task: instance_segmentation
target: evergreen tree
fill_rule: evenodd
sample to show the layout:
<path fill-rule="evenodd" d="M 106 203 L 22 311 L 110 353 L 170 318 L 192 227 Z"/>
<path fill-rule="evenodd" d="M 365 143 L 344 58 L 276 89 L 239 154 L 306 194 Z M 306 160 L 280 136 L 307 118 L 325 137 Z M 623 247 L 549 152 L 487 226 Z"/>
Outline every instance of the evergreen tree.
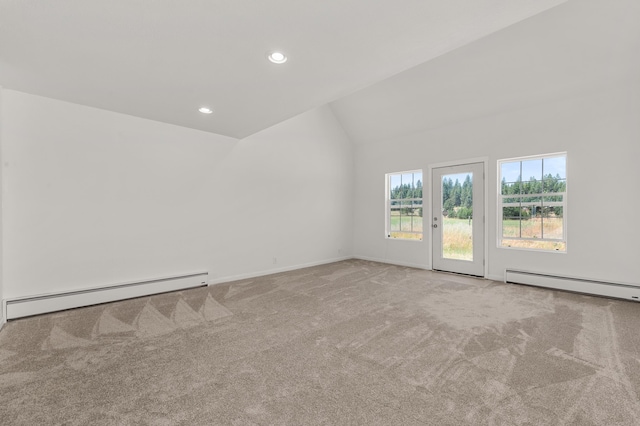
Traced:
<path fill-rule="evenodd" d="M 472 208 L 472 183 L 470 175 L 467 175 L 464 182 L 462 186 L 461 201 L 462 207 L 467 208 Z"/>
<path fill-rule="evenodd" d="M 459 182 L 457 178 L 452 191 L 451 197 L 454 201 L 453 202 L 455 207 L 461 207 L 462 190 L 460 182 Z"/>
<path fill-rule="evenodd" d="M 415 193 L 415 198 L 417 198 L 422 199 L 423 193 L 423 186 L 421 180 L 418 180 L 416 184 Z M 419 207 L 416 212 L 419 217 L 422 217 L 423 213 L 423 208 Z"/>

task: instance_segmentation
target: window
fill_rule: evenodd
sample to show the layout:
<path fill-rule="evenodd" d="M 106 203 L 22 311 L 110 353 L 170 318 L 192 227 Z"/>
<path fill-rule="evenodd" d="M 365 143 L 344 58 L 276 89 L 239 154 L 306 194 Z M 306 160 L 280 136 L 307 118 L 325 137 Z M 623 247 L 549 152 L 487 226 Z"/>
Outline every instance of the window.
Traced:
<path fill-rule="evenodd" d="M 498 162 L 498 169 L 500 186 L 498 201 L 499 231 L 498 246 L 505 248 L 518 248 L 566 252 L 566 205 L 567 189 L 566 152 L 532 157 L 502 160 Z"/>
<path fill-rule="evenodd" d="M 422 171 L 412 171 L 386 174 L 386 234 L 387 238 L 391 238 L 415 240 L 423 240 L 423 213 L 422 194 L 423 190 Z"/>

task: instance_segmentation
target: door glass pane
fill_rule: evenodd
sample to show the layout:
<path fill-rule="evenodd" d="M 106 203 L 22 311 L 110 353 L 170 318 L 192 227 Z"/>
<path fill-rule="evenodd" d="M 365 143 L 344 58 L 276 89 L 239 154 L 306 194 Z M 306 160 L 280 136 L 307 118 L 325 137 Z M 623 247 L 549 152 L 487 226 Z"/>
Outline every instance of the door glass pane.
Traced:
<path fill-rule="evenodd" d="M 442 208 L 443 212 L 442 229 L 442 257 L 446 259 L 452 259 L 473 261 L 473 174 L 467 173 L 442 175 Z"/>

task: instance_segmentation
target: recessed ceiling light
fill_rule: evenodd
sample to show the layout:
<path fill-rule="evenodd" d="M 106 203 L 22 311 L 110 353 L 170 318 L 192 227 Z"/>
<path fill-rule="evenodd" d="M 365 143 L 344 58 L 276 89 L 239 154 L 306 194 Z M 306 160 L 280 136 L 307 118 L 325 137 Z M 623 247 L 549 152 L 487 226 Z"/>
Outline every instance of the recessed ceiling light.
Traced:
<path fill-rule="evenodd" d="M 273 63 L 278 64 L 282 64 L 286 62 L 287 60 L 287 56 L 280 52 L 272 52 L 272 53 L 268 55 L 268 59 Z"/>
<path fill-rule="evenodd" d="M 200 107 L 198 111 L 204 114 L 209 114 L 213 113 L 213 110 L 211 108 L 205 107 Z"/>

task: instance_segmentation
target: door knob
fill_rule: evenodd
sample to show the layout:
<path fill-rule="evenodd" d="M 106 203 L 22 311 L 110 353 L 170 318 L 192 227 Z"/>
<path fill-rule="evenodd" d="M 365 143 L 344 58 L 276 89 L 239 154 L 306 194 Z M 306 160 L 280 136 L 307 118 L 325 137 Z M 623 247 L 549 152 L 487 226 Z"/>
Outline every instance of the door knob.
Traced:
<path fill-rule="evenodd" d="M 437 224 L 433 224 L 433 228 L 437 228 L 439 226 Z"/>

